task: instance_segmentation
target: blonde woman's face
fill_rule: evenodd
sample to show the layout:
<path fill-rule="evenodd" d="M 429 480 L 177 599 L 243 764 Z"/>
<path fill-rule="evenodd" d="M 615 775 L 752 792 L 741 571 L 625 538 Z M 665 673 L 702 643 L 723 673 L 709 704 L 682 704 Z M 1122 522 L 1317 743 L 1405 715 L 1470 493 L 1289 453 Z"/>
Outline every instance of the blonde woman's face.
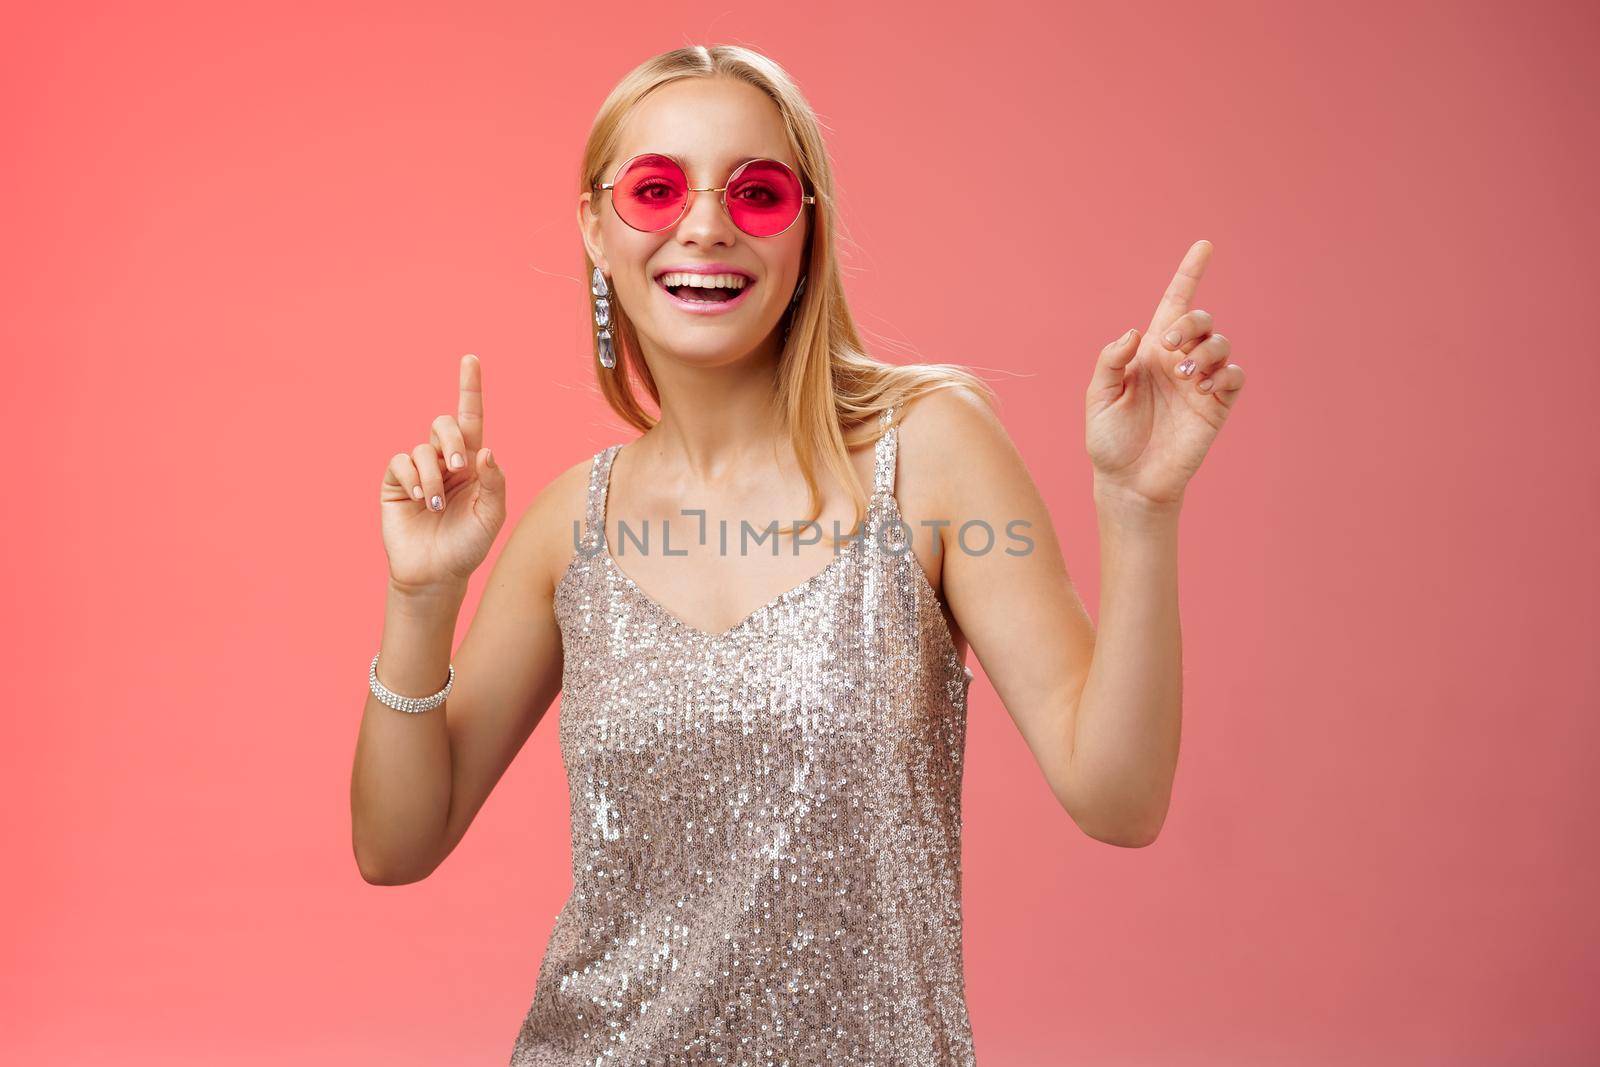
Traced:
<path fill-rule="evenodd" d="M 624 223 L 611 204 L 612 191 L 593 191 L 580 198 L 579 221 L 592 260 L 607 274 L 615 296 L 636 328 L 648 359 L 667 358 L 708 367 L 760 354 L 777 355 L 777 329 L 797 284 L 814 208 L 804 207 L 791 227 L 772 237 L 751 237 L 734 224 L 716 192 L 692 192 L 683 217 L 666 229 L 645 233 Z M 720 188 L 743 160 L 762 157 L 780 161 L 800 175 L 777 105 L 760 90 L 743 82 L 724 79 L 687 78 L 665 85 L 648 96 L 624 122 L 616 155 L 604 165 L 601 182 L 613 181 L 620 163 L 642 153 L 657 153 L 677 159 L 694 189 Z M 748 276 L 743 291 L 727 308 L 688 307 L 658 280 L 667 270 L 721 265 Z M 703 287 L 676 290 L 690 296 L 706 294 Z"/>

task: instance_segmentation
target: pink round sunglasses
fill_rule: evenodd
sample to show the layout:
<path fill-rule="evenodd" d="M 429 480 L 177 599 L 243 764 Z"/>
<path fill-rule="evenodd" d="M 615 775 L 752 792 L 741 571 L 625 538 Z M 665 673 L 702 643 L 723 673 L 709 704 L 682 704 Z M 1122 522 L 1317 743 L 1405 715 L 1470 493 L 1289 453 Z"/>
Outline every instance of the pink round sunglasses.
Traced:
<path fill-rule="evenodd" d="M 611 190 L 613 207 L 622 222 L 641 232 L 657 232 L 676 224 L 686 212 L 691 193 L 718 192 L 724 209 L 739 229 L 752 237 L 772 237 L 787 231 L 798 218 L 804 205 L 815 205 L 815 196 L 805 194 L 802 183 L 792 169 L 780 161 L 762 157 L 741 162 L 722 187 L 690 188 L 683 168 L 674 158 L 660 153 L 640 153 L 621 163 L 612 182 L 594 185 L 595 190 Z"/>

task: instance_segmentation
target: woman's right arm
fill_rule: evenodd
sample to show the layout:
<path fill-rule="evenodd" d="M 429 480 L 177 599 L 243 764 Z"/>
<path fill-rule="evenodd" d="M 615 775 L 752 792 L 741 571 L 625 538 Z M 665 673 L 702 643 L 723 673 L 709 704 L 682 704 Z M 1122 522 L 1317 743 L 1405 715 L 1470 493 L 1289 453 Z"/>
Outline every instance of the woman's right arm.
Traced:
<path fill-rule="evenodd" d="M 371 884 L 403 884 L 424 879 L 449 855 L 559 691 L 562 661 L 560 637 L 553 613 L 554 567 L 574 512 L 581 515 L 588 459 L 553 480 L 523 516 L 494 566 L 466 637 L 454 657 L 455 681 L 446 702 L 426 712 L 410 713 L 391 708 L 369 692 L 365 698 L 351 781 L 352 845 L 362 877 Z M 451 661 L 451 647 L 469 576 L 486 556 L 505 517 L 505 478 L 482 444 L 482 389 L 477 359 L 462 360 L 460 415 L 435 418 L 430 442 L 392 458 L 383 486 L 383 534 L 391 568 L 377 669 L 380 684 L 403 696 L 422 697 L 443 688 Z M 451 470 L 447 457 L 461 453 L 466 465 Z"/>

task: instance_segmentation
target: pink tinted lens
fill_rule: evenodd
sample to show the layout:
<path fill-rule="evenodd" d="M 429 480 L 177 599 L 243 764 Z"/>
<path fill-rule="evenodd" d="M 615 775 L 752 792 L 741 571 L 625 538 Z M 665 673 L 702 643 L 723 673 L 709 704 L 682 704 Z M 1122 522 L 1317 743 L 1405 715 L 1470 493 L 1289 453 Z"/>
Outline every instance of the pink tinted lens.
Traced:
<path fill-rule="evenodd" d="M 735 224 L 750 235 L 760 237 L 771 236 L 784 231 L 794 222 L 801 208 L 803 189 L 796 175 L 784 164 L 771 160 L 755 160 L 744 166 L 731 181 L 726 193 L 727 208 Z"/>
<path fill-rule="evenodd" d="M 616 180 L 612 191 L 614 205 L 619 216 L 629 225 L 644 231 L 655 231 L 671 225 L 681 214 L 687 193 L 687 181 L 681 168 L 670 158 L 659 155 L 641 155 L 629 161 Z"/>

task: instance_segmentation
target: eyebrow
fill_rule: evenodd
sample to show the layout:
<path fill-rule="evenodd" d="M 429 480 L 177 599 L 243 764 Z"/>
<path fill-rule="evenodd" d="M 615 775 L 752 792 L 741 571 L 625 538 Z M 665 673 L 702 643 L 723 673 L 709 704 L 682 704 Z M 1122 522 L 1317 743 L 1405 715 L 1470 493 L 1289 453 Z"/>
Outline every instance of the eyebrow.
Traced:
<path fill-rule="evenodd" d="M 687 174 L 690 168 L 685 160 L 681 157 L 672 153 L 649 151 L 648 150 L 635 155 L 644 155 L 657 156 L 674 161 Z M 753 160 L 770 158 L 775 159 L 779 157 L 762 155 L 748 155 L 735 160 L 731 163 L 726 172 L 730 174 L 740 166 Z"/>

